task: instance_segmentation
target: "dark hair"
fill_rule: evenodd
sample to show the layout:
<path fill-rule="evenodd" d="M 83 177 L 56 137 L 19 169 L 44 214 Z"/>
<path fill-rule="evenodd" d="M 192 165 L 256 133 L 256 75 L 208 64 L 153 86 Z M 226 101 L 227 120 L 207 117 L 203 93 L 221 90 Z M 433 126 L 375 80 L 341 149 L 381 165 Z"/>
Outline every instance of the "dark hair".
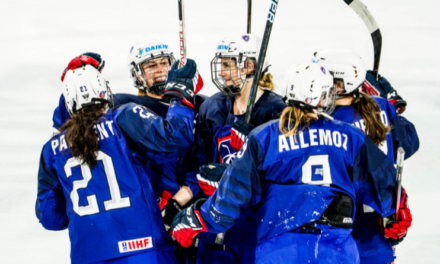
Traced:
<path fill-rule="evenodd" d="M 78 158 L 83 164 L 87 164 L 89 167 L 93 168 L 97 166 L 97 156 L 100 149 L 100 145 L 98 140 L 98 136 L 95 129 L 95 125 L 99 122 L 101 118 L 104 114 L 102 110 L 105 106 L 105 104 L 98 104 L 83 108 L 73 115 L 71 119 L 64 124 L 59 130 L 61 132 L 67 129 L 65 137 L 74 157 Z"/>
<path fill-rule="evenodd" d="M 365 132 L 374 143 L 379 146 L 381 142 L 385 141 L 387 135 L 391 128 L 384 125 L 381 118 L 381 109 L 373 98 L 367 94 L 362 92 L 352 94 L 354 99 L 351 105 L 359 115 L 363 119 L 365 123 Z"/>

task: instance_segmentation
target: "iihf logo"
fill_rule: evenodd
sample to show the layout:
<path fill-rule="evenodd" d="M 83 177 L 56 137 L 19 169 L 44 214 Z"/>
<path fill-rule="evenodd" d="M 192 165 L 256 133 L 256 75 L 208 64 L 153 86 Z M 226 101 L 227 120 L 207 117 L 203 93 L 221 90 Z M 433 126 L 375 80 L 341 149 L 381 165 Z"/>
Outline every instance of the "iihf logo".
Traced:
<path fill-rule="evenodd" d="M 243 37 L 242 35 L 243 40 L 247 42 L 248 42 L 250 38 L 249 37 L 248 35 L 244 35 Z"/>
<path fill-rule="evenodd" d="M 107 92 L 103 91 L 101 93 L 100 91 L 99 97 L 103 99 L 105 98 L 105 93 Z"/>
<path fill-rule="evenodd" d="M 123 251 L 127 251 L 128 250 L 127 245 L 126 241 L 125 243 L 124 241 L 122 244 Z"/>
<path fill-rule="evenodd" d="M 309 97 L 305 99 L 305 102 L 308 104 L 312 103 L 313 99 Z"/>

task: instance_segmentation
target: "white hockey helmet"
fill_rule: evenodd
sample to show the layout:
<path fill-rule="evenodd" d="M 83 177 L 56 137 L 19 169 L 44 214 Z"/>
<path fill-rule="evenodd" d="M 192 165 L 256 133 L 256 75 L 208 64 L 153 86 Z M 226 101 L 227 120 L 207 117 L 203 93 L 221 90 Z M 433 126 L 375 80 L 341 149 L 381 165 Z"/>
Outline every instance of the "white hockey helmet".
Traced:
<path fill-rule="evenodd" d="M 333 49 L 327 48 L 314 53 L 313 62 L 318 62 L 329 70 L 333 75 L 335 84 L 341 81 L 341 88 L 336 87 L 338 96 L 346 95 L 359 90 L 366 78 L 366 69 L 362 58 L 352 51 L 347 49 Z"/>
<path fill-rule="evenodd" d="M 217 45 L 215 56 L 211 63 L 211 75 L 213 83 L 218 87 L 223 94 L 230 96 L 234 96 L 240 93 L 241 90 L 246 82 L 252 80 L 255 73 L 257 60 L 258 60 L 262 42 L 262 38 L 252 34 L 246 34 L 237 36 L 226 38 Z M 268 67 L 270 66 L 270 53 L 267 51 L 263 67 L 263 74 L 268 71 Z M 253 71 L 248 71 L 248 63 L 253 61 L 254 67 Z M 233 63 L 236 67 L 232 66 Z"/>
<path fill-rule="evenodd" d="M 321 112 L 329 113 L 333 111 L 336 97 L 336 93 L 333 84 L 333 77 L 329 72 L 326 67 L 317 63 L 304 63 L 290 68 L 286 74 L 286 90 L 287 102 L 289 106 L 295 106 L 313 111 L 317 113 L 323 113 Z"/>
<path fill-rule="evenodd" d="M 113 96 L 106 80 L 105 80 L 97 69 L 90 65 L 85 65 L 83 67 L 67 71 L 62 86 L 62 92 L 65 98 L 66 107 L 70 115 L 76 114 L 77 111 L 85 107 L 97 104 L 105 104 L 109 107 L 113 107 Z"/>
<path fill-rule="evenodd" d="M 138 43 L 131 47 L 130 52 L 127 59 L 127 63 L 134 87 L 159 95 L 164 93 L 167 74 L 171 67 L 175 61 L 173 54 L 169 49 L 169 44 L 157 40 L 150 40 L 152 41 Z M 145 63 L 150 61 L 151 63 L 148 71 L 144 69 Z M 160 58 L 164 58 L 166 60 L 157 60 Z"/>

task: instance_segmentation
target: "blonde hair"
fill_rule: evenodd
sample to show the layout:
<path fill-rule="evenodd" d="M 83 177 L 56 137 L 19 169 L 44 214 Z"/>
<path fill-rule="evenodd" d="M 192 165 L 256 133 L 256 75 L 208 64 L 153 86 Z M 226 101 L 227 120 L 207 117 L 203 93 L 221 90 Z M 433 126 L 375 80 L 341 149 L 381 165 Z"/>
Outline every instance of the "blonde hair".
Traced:
<path fill-rule="evenodd" d="M 138 96 L 147 96 L 147 92 L 144 90 L 138 89 Z"/>
<path fill-rule="evenodd" d="M 259 82 L 259 85 L 263 90 L 267 90 L 273 92 L 275 88 L 275 85 L 273 81 L 273 76 L 270 74 L 272 73 L 265 73 L 261 78 Z"/>
<path fill-rule="evenodd" d="M 279 125 L 280 132 L 287 137 L 293 135 L 296 143 L 296 136 L 300 133 L 306 128 L 308 129 L 315 120 L 315 118 L 306 114 L 311 113 L 307 110 L 293 106 L 288 106 L 290 107 L 285 108 L 282 113 L 280 118 Z"/>

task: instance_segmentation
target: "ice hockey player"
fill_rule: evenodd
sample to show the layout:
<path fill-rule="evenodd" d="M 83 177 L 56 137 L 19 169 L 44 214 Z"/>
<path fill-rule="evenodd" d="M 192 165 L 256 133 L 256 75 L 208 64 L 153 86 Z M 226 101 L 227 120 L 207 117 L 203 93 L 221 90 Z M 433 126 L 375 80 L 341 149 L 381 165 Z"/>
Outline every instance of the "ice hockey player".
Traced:
<path fill-rule="evenodd" d="M 330 111 L 334 103 L 333 77 L 326 68 L 318 64 L 311 63 L 299 65 L 289 72 L 288 93 L 288 106 L 282 113 L 280 120 L 274 120 L 256 128 L 251 132 L 235 160 L 225 171 L 217 190 L 207 201 L 199 200 L 188 209 L 178 214 L 172 224 L 173 234 L 180 243 L 187 244 L 200 232 L 224 232 L 234 226 L 245 208 L 251 207 L 255 210 L 258 224 L 258 245 L 256 251 L 256 263 L 359 263 L 359 257 L 355 242 L 351 235 L 351 231 L 355 208 L 353 201 L 358 201 L 372 207 L 385 218 L 393 213 L 393 193 L 396 181 L 388 178 L 389 174 L 396 173 L 393 164 L 368 137 L 359 130 L 347 123 L 331 120 L 324 111 Z"/>
<path fill-rule="evenodd" d="M 130 50 L 127 61 L 129 72 L 133 82 L 134 87 L 138 89 L 138 95 L 126 94 L 115 94 L 115 107 L 132 102 L 146 107 L 165 119 L 169 106 L 169 100 L 161 97 L 166 89 L 166 78 L 171 66 L 176 61 L 167 43 L 157 40 L 152 40 L 135 44 Z M 164 224 L 168 227 L 176 214 L 186 206 L 193 197 L 198 195 L 198 182 L 186 181 L 185 174 L 185 163 L 191 162 L 190 157 L 191 153 L 185 153 L 177 159 L 169 161 L 165 163 L 160 163 L 154 160 L 147 160 L 143 165 L 146 171 L 150 171 L 153 190 L 156 196 L 159 200 L 159 204 L 163 216 Z M 180 263 L 185 263 L 189 257 L 190 251 L 183 249 L 177 243 L 176 255 Z M 196 94 L 192 103 L 195 117 L 197 117 L 200 106 L 206 98 L 206 96 Z M 198 71 L 190 73 L 197 91 L 201 90 L 203 86 L 203 81 Z M 189 58 L 187 63 L 196 63 Z"/>
<path fill-rule="evenodd" d="M 196 70 L 194 64 L 188 64 L 177 71 L 177 62 L 168 81 L 169 86 L 164 90 L 164 96 L 172 99 L 166 119 L 157 115 L 148 108 L 131 103 L 112 110 L 112 94 L 106 82 L 97 69 L 89 64 L 66 72 L 63 84 L 63 93 L 71 119 L 60 128 L 60 132 L 45 144 L 41 156 L 38 177 L 38 194 L 36 206 L 36 214 L 44 228 L 51 230 L 60 230 L 68 228 L 71 242 L 71 255 L 72 263 L 178 263 L 173 254 L 174 248 L 170 238 L 163 225 L 158 203 L 152 191 L 147 172 L 140 167 L 138 161 L 143 158 L 167 160 L 175 159 L 190 146 L 193 140 L 193 112 L 191 103 L 194 99 L 194 85 L 191 77 L 184 74 Z M 175 88 L 177 84 L 185 89 Z"/>
<path fill-rule="evenodd" d="M 209 163 L 221 163 L 230 164 L 236 156 L 236 152 L 233 148 L 232 143 L 231 127 L 235 124 L 238 129 L 251 129 L 270 120 L 278 118 L 281 112 L 286 106 L 281 97 L 272 91 L 274 87 L 273 78 L 269 71 L 270 57 L 266 56 L 263 69 L 263 74 L 261 80 L 254 80 L 254 76 L 262 39 L 256 35 L 247 34 L 227 38 L 221 41 L 216 47 L 216 54 L 211 63 L 211 72 L 212 80 L 220 92 L 207 99 L 201 106 L 197 122 L 193 154 L 192 173 L 187 174 L 187 178 L 196 179 L 200 167 Z M 255 214 L 250 210 L 245 211 L 235 229 L 230 231 L 223 235 L 207 234 L 200 237 L 197 259 L 197 263 L 254 263 L 254 255 L 256 243 L 256 227 Z M 244 125 L 243 123 L 251 88 L 254 81 L 259 81 L 259 87 L 256 102 L 251 117 L 250 126 Z M 211 178 L 217 169 L 213 169 L 212 173 L 202 174 L 198 178 L 206 195 L 211 195 L 221 177 Z"/>
<path fill-rule="evenodd" d="M 169 105 L 169 101 L 161 98 L 165 89 L 165 82 L 168 72 L 175 61 L 173 54 L 169 49 L 169 45 L 163 42 L 156 40 L 146 42 L 138 43 L 131 48 L 128 57 L 128 68 L 135 87 L 139 89 L 139 96 L 128 94 L 114 94 L 114 108 L 127 103 L 135 103 L 147 107 L 162 118 L 166 118 Z M 192 198 L 192 194 L 189 188 L 184 186 L 179 194 L 180 186 L 185 184 L 184 178 L 177 182 L 176 175 L 177 159 L 164 163 L 159 163 L 153 160 L 145 159 L 144 167 L 151 176 L 151 183 L 155 194 L 160 201 L 160 205 L 164 212 L 165 221 L 169 225 L 177 212 L 175 208 L 180 208 Z M 105 62 L 98 53 L 87 52 L 73 59 L 68 65 L 61 78 L 63 81 L 66 70 L 73 70 L 85 65 L 92 65 L 101 72 L 105 64 Z M 58 128 L 70 118 L 65 105 L 65 101 L 62 95 L 59 104 L 54 113 L 54 127 Z M 199 107 L 204 100 L 206 96 L 196 94 L 195 98 L 195 102 L 190 104 L 194 106 L 195 115 L 198 113 Z M 193 81 L 197 92 L 203 87 L 203 82 L 199 74 L 196 74 Z M 184 155 L 179 160 L 182 164 L 184 161 Z M 174 199 L 170 199 L 173 195 Z"/>
<path fill-rule="evenodd" d="M 395 162 L 397 150 L 400 145 L 405 151 L 405 159 L 411 156 L 419 149 L 419 140 L 414 125 L 403 117 L 396 114 L 396 108 L 386 99 L 374 96 L 372 97 L 359 90 L 365 80 L 366 72 L 363 60 L 352 51 L 344 49 L 324 49 L 315 53 L 313 60 L 322 64 L 334 75 L 335 85 L 337 92 L 336 108 L 332 115 L 334 119 L 343 121 L 354 125 L 366 133 L 373 141 L 388 157 L 390 161 Z M 356 204 L 357 211 L 352 234 L 356 240 L 362 263 L 375 264 L 385 264 L 393 261 L 395 257 L 392 246 L 401 242 L 406 235 L 412 221 L 412 217 L 408 205 L 408 197 L 404 188 L 403 197 L 399 212 L 399 219 L 391 221 L 385 228 L 380 227 L 382 218 L 372 208 L 360 203 Z M 394 178 L 395 174 L 390 174 L 389 178 Z M 393 102 L 399 102 L 396 98 Z M 382 232 L 383 228 L 385 237 Z"/>

